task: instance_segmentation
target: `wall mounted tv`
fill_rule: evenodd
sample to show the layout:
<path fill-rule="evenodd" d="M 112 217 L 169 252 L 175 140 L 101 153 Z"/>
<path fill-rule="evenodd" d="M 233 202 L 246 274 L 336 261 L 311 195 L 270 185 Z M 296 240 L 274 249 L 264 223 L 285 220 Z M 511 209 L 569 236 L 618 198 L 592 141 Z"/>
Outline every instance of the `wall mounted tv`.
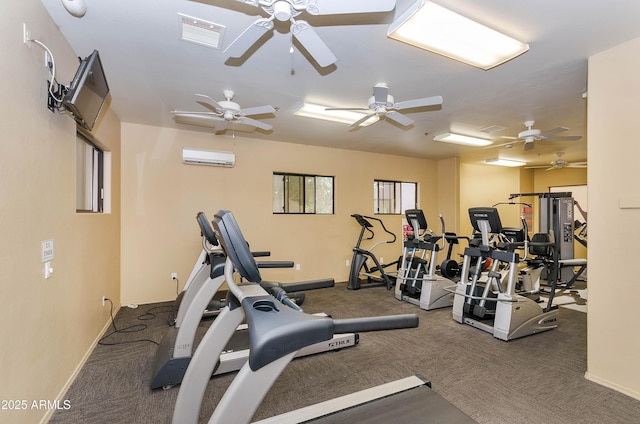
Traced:
<path fill-rule="evenodd" d="M 77 71 L 62 101 L 63 107 L 70 111 L 74 117 L 77 123 L 87 130 L 91 131 L 102 109 L 109 92 L 109 87 L 104 72 L 98 51 L 94 50 L 92 54 L 81 61 Z"/>

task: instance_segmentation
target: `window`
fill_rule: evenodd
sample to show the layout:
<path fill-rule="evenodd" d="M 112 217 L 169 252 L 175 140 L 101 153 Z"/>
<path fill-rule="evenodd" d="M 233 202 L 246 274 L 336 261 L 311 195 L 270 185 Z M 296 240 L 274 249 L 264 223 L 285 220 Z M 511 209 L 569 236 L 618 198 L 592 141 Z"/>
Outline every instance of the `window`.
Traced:
<path fill-rule="evenodd" d="M 298 214 L 334 214 L 334 177 L 328 176 L 319 176 L 283 173 L 273 173 L 273 213 Z"/>
<path fill-rule="evenodd" d="M 105 153 L 84 136 L 78 132 L 76 146 L 76 208 L 77 212 L 104 212 L 104 197 Z"/>
<path fill-rule="evenodd" d="M 406 209 L 412 209 L 417 207 L 417 183 L 411 182 L 385 181 L 381 180 L 374 180 L 374 214 L 400 214 L 404 213 Z"/>

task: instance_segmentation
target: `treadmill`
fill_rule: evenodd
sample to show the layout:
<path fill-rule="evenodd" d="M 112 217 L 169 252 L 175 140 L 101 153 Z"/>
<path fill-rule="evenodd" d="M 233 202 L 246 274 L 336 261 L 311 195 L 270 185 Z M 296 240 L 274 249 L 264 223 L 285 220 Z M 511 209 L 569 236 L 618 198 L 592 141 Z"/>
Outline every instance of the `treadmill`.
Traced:
<path fill-rule="evenodd" d="M 341 333 L 375 331 L 418 327 L 418 317 L 414 314 L 348 319 L 335 319 L 304 314 L 294 303 L 284 298 L 277 300 L 260 286 L 261 276 L 232 213 L 228 211 L 218 211 L 213 224 L 227 258 L 224 270 L 231 294 L 228 307 L 224 309 L 208 331 L 195 353 L 186 373 L 176 401 L 173 418 L 173 424 L 198 424 L 202 402 L 207 388 L 208 375 L 214 369 L 217 359 L 237 324 L 246 318 L 250 334 L 250 351 L 248 360 L 228 387 L 210 418 L 209 423 L 249 423 L 258 407 L 275 381 L 300 349 Z M 267 419 L 263 423 L 291 423 L 310 422 L 333 423 L 356 422 L 386 422 L 421 423 L 429 422 L 470 423 L 474 421 L 430 389 L 430 384 L 422 378 L 413 376 Z M 232 277 L 236 270 L 249 283 L 235 284 Z"/>
<path fill-rule="evenodd" d="M 225 281 L 224 270 L 226 258 L 222 248 L 210 252 L 209 264 L 199 270 L 200 274 L 193 279 L 180 305 L 174 327 L 169 327 L 157 348 L 152 363 L 151 389 L 168 389 L 181 383 L 197 344 L 203 337 L 208 329 L 199 325 L 207 306 Z M 249 335 L 246 324 L 239 323 L 236 330 L 228 341 L 220 355 L 215 368 L 209 376 L 238 371 L 249 357 Z M 296 292 L 331 287 L 335 284 L 333 279 L 325 279 L 283 284 L 261 281 L 263 288 L 276 297 L 284 296 L 287 291 Z M 340 334 L 333 338 L 302 349 L 297 356 L 304 356 L 329 351 L 338 350 L 357 345 L 359 341 L 358 333 Z M 204 239 L 211 246 L 217 246 L 218 242 L 204 213 L 200 212 L 196 216 Z M 256 263 L 252 258 L 257 267 L 271 268 L 287 266 L 291 262 L 273 261 Z M 204 273 L 206 278 L 200 275 Z"/>

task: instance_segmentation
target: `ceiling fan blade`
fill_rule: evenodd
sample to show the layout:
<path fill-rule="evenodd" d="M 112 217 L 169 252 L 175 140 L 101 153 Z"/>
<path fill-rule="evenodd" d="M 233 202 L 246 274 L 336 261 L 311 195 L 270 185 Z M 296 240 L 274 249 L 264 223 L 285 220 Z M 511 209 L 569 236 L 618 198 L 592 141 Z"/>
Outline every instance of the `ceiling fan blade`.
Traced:
<path fill-rule="evenodd" d="M 315 31 L 306 21 L 300 20 L 292 22 L 291 29 L 293 35 L 313 58 L 319 66 L 324 67 L 328 66 L 336 62 L 337 58 Z"/>
<path fill-rule="evenodd" d="M 265 114 L 274 114 L 276 110 L 272 106 L 268 105 L 263 105 L 265 106 L 260 106 L 248 108 L 241 109 L 241 113 L 246 116 L 258 115 Z"/>
<path fill-rule="evenodd" d="M 558 134 L 556 133 L 564 132 L 569 130 L 569 128 L 563 127 L 559 127 L 546 131 L 543 132 L 538 135 L 540 137 L 547 137 L 553 134 Z"/>
<path fill-rule="evenodd" d="M 547 168 L 548 170 L 548 165 L 540 165 L 536 166 L 526 166 L 523 168 L 528 169 L 543 169 Z"/>
<path fill-rule="evenodd" d="M 541 140 L 545 141 L 576 141 L 581 139 L 583 137 L 579 136 L 558 136 L 554 137 L 546 137 Z"/>
<path fill-rule="evenodd" d="M 307 5 L 307 10 L 310 14 L 317 15 L 342 14 L 366 13 L 385 12 L 393 10 L 396 4 L 396 0 L 351 0 L 347 1 L 343 0 L 321 0 L 314 4 Z"/>
<path fill-rule="evenodd" d="M 255 21 L 240 34 L 224 51 L 229 57 L 238 58 L 243 56 L 262 36 L 273 28 L 273 24 L 272 19 L 266 18 L 260 18 Z"/>
<path fill-rule="evenodd" d="M 215 115 L 209 115 L 186 113 L 175 113 L 174 116 L 175 121 L 178 123 L 190 125 L 202 126 L 211 128 L 216 127 L 219 122 L 225 120 Z"/>
<path fill-rule="evenodd" d="M 265 123 L 261 121 L 245 117 L 239 117 L 237 120 L 238 122 L 256 127 L 261 129 L 267 131 L 271 130 L 273 127 L 272 125 Z"/>
<path fill-rule="evenodd" d="M 401 110 L 405 109 L 414 108 L 424 107 L 437 105 L 441 105 L 443 102 L 443 98 L 440 96 L 434 96 L 432 97 L 417 99 L 401 102 L 394 104 L 393 108 L 397 110 Z"/>
<path fill-rule="evenodd" d="M 485 146 L 484 148 L 487 149 L 503 147 L 509 146 L 508 148 L 512 147 L 515 143 L 518 143 L 524 141 L 518 139 L 512 138 L 513 140 L 509 142 L 506 142 L 501 144 Z"/>
<path fill-rule="evenodd" d="M 569 163 L 565 166 L 567 167 L 574 168 L 586 168 L 587 166 L 587 162 L 578 162 L 574 163 Z"/>
<path fill-rule="evenodd" d="M 413 124 L 414 124 L 414 120 L 398 112 L 394 111 L 390 111 L 386 113 L 386 117 L 404 126 L 409 126 Z"/>
<path fill-rule="evenodd" d="M 200 103 L 204 106 L 219 113 L 219 111 L 223 109 L 222 108 L 215 100 L 210 97 L 206 95 L 200 94 L 195 94 L 195 96 L 200 97 L 207 100 L 205 101 L 207 102 L 198 102 Z"/>
<path fill-rule="evenodd" d="M 213 112 L 201 112 L 183 111 L 175 110 L 170 112 L 173 113 L 171 114 L 178 116 L 213 116 L 217 117 L 219 115 Z"/>
<path fill-rule="evenodd" d="M 364 116 L 358 120 L 349 125 L 349 127 L 357 127 L 372 117 L 376 115 L 375 111 L 374 113 L 369 114 Z"/>
<path fill-rule="evenodd" d="M 386 85 L 382 84 L 378 84 L 373 87 L 373 91 L 375 100 L 375 103 L 386 104 L 388 99 L 388 95 L 389 89 Z"/>

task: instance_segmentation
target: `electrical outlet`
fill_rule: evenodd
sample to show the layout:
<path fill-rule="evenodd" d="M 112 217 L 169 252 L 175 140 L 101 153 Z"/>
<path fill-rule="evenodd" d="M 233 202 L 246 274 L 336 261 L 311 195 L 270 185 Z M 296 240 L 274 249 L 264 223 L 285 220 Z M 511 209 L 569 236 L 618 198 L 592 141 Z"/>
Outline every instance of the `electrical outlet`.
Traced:
<path fill-rule="evenodd" d="M 295 266 L 295 270 L 299 271 L 301 269 L 301 265 L 300 264 L 296 264 Z"/>
<path fill-rule="evenodd" d="M 171 273 L 171 280 L 174 281 L 178 279 L 177 273 L 176 272 L 172 272 L 174 273 Z"/>
<path fill-rule="evenodd" d="M 31 31 L 27 28 L 26 23 L 23 23 L 23 43 L 27 45 L 30 49 L 32 45 L 31 38 Z"/>
<path fill-rule="evenodd" d="M 107 297 L 103 295 L 102 298 L 102 306 L 104 306 L 107 299 L 108 299 Z"/>
<path fill-rule="evenodd" d="M 348 258 L 345 263 L 345 264 L 348 268 L 350 265 L 350 261 Z"/>
<path fill-rule="evenodd" d="M 50 69 L 52 65 L 51 66 L 52 61 L 48 51 L 45 51 L 44 54 L 44 64 L 47 69 Z"/>

